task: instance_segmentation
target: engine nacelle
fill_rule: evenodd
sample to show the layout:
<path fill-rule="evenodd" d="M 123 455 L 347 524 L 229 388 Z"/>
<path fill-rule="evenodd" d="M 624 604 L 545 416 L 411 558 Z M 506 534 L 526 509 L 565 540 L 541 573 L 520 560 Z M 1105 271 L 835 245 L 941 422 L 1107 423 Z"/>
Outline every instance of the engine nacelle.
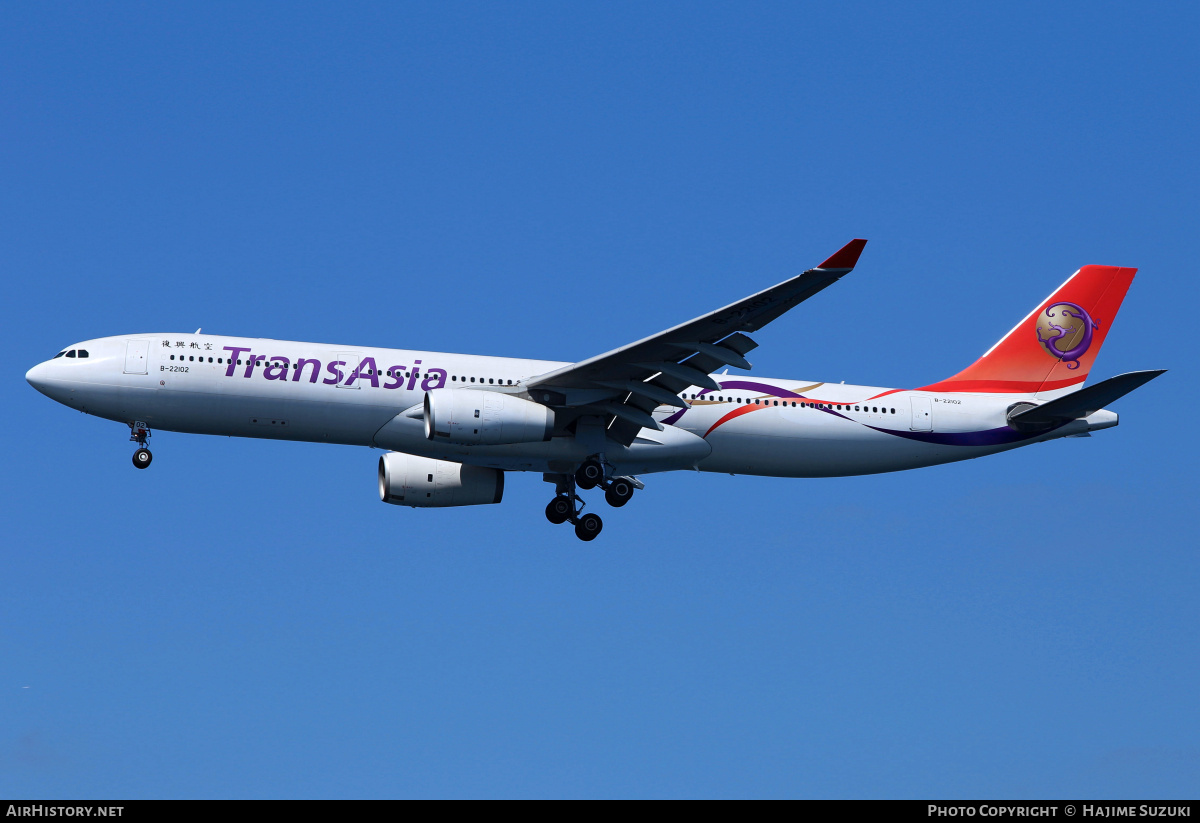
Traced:
<path fill-rule="evenodd" d="M 424 400 L 424 416 L 426 436 L 431 441 L 463 445 L 499 445 L 550 441 L 554 425 L 554 413 L 548 407 L 504 393 L 466 389 L 436 389 L 426 392 Z"/>
<path fill-rule="evenodd" d="M 382 455 L 379 462 L 379 489 L 382 502 L 413 507 L 445 507 L 501 503 L 504 486 L 504 473 L 499 470 L 433 459 L 397 452 Z"/>

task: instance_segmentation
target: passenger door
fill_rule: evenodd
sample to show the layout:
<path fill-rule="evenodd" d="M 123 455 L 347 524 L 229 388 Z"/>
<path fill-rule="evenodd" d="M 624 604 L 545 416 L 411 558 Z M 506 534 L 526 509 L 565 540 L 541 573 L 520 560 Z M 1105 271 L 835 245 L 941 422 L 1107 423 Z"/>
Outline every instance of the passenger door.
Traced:
<path fill-rule="evenodd" d="M 916 431 L 932 431 L 931 400 L 928 396 L 922 396 L 916 395 L 911 397 L 912 417 L 911 430 Z"/>
<path fill-rule="evenodd" d="M 344 371 L 344 376 L 341 382 L 337 383 L 337 388 L 342 389 L 360 389 L 361 385 L 361 381 L 356 379 L 352 385 L 347 385 L 346 381 L 359 367 L 361 360 L 361 355 L 353 353 L 338 352 L 335 356 L 337 360 L 343 361 L 345 365 L 341 367 Z"/>
<path fill-rule="evenodd" d="M 151 342 L 150 340 L 128 340 L 124 370 L 124 374 L 148 374 L 148 354 Z"/>

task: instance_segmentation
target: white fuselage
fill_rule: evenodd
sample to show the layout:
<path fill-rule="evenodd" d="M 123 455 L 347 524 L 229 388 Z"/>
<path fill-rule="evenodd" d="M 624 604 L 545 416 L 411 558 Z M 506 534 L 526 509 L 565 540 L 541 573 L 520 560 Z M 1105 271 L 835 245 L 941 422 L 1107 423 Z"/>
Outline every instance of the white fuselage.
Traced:
<path fill-rule="evenodd" d="M 26 377 L 40 391 L 74 409 L 129 424 L 139 420 L 156 430 L 368 446 L 504 470 L 570 472 L 593 451 L 570 432 L 558 432 L 550 441 L 496 446 L 456 446 L 430 442 L 419 412 L 426 390 L 472 388 L 523 395 L 528 379 L 568 365 L 560 362 L 194 334 L 169 333 L 110 337 L 78 343 L 72 350 L 87 350 L 88 357 L 58 357 L 35 366 Z M 691 408 L 659 407 L 653 414 L 664 430 L 645 428 L 628 448 L 608 441 L 605 457 L 619 473 L 637 474 L 680 469 L 790 477 L 827 477 L 895 471 L 977 457 L 1032 443 L 1116 425 L 1116 415 L 1106 410 L 1038 435 L 1020 434 L 1007 426 L 1006 411 L 1024 395 L 917 391 L 723 374 L 714 376 L 722 388 L 716 392 L 692 387 L 681 393 Z"/>

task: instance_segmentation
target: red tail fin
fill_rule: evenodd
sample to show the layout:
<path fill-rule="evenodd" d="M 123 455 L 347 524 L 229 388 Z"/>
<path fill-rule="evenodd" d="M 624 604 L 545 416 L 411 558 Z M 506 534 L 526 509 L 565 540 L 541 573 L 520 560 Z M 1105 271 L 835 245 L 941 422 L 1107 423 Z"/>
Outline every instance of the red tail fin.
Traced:
<path fill-rule="evenodd" d="M 1112 324 L 1136 271 L 1132 268 L 1090 265 L 1082 268 L 972 365 L 954 376 L 923 388 L 934 391 L 1021 393 L 1055 392 L 1077 386 L 1085 380 Z"/>

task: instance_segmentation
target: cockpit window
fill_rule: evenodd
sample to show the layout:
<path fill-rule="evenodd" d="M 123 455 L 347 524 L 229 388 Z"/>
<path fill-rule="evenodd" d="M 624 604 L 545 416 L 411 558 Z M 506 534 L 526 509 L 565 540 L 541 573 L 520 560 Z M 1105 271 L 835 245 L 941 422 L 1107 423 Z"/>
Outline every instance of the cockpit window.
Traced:
<path fill-rule="evenodd" d="M 76 356 L 76 352 L 75 350 L 71 350 L 65 355 L 69 358 L 75 358 Z"/>
<path fill-rule="evenodd" d="M 62 357 L 67 354 L 67 350 L 64 350 L 55 355 L 52 359 L 56 359 Z"/>
<path fill-rule="evenodd" d="M 86 350 L 80 349 L 78 352 L 78 357 L 83 358 L 88 358 L 90 353 Z"/>

